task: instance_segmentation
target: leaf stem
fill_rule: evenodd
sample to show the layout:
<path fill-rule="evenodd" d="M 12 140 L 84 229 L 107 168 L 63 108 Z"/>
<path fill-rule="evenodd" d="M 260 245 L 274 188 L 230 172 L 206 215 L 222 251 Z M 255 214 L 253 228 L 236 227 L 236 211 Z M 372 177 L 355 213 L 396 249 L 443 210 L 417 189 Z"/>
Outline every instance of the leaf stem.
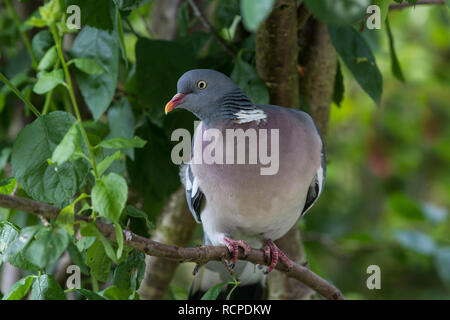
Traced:
<path fill-rule="evenodd" d="M 53 93 L 53 89 L 46 94 L 46 96 L 43 109 L 42 112 L 43 115 L 47 114 L 49 108 Z"/>
<path fill-rule="evenodd" d="M 74 109 L 77 120 L 83 137 L 89 150 L 90 156 L 95 178 L 98 179 L 99 177 L 93 148 L 89 141 L 87 134 L 83 125 L 77 102 L 75 96 L 72 83 L 71 78 L 68 67 L 64 57 L 61 44 L 61 40 L 58 34 L 58 32 L 55 24 L 53 23 L 50 28 L 55 42 L 58 54 L 65 76 L 65 80 L 67 84 L 67 88 L 72 105 Z"/>
<path fill-rule="evenodd" d="M 12 90 L 25 104 L 36 116 L 36 117 L 40 117 L 41 115 L 37 108 L 22 94 L 18 88 L 7 79 L 7 77 L 0 72 L 0 80 Z"/>
<path fill-rule="evenodd" d="M 26 48 L 32 60 L 32 64 L 34 70 L 37 66 L 37 59 L 32 49 L 32 47 L 29 39 L 28 36 L 25 31 L 21 28 L 22 24 L 10 1 L 11 0 L 5 0 L 5 3 L 8 10 L 17 27 L 22 38 L 24 42 Z"/>
<path fill-rule="evenodd" d="M 95 293 L 99 292 L 99 285 L 97 280 L 94 276 L 94 275 L 91 274 L 91 279 L 92 291 L 96 292 Z"/>

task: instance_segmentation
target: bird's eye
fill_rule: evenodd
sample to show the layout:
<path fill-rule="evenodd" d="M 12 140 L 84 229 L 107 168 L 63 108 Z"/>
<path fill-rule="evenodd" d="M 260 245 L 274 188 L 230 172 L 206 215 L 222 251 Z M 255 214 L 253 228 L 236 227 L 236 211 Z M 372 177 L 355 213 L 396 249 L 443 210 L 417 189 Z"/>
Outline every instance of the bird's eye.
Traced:
<path fill-rule="evenodd" d="M 206 88 L 207 86 L 207 85 L 206 81 L 202 80 L 201 80 L 197 82 L 197 87 L 202 90 Z"/>

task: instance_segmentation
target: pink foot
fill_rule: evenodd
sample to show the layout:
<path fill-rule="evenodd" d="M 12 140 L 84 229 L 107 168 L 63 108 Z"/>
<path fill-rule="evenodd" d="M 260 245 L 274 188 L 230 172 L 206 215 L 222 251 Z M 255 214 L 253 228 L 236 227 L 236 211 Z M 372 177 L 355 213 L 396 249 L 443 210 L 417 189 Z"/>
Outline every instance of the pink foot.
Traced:
<path fill-rule="evenodd" d="M 238 257 L 239 251 L 238 253 L 238 248 L 240 247 L 244 250 L 244 254 L 246 255 L 250 252 L 251 248 L 247 245 L 245 241 L 241 240 L 232 240 L 232 239 L 228 237 L 224 237 L 224 241 L 225 241 L 227 247 L 232 255 L 232 261 L 231 261 L 233 265 L 232 268 L 236 264 Z"/>
<path fill-rule="evenodd" d="M 286 254 L 279 249 L 272 240 L 266 239 L 268 240 L 265 240 L 264 250 L 266 259 L 271 262 L 265 273 L 266 274 L 270 273 L 276 266 L 278 263 L 279 259 L 283 261 L 289 268 L 290 270 L 293 266 L 293 264 L 290 260 L 286 255 Z"/>

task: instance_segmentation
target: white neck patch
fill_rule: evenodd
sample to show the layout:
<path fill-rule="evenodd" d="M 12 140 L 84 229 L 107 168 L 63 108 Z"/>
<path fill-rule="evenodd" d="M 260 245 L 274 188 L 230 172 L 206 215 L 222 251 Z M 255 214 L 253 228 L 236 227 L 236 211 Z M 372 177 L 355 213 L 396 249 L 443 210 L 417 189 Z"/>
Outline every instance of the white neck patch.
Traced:
<path fill-rule="evenodd" d="M 256 109 L 252 110 L 242 110 L 234 114 L 235 117 L 236 115 L 236 122 L 241 124 L 242 123 L 247 123 L 252 121 L 256 121 L 265 120 L 267 117 L 267 115 L 263 110 L 259 109 Z"/>

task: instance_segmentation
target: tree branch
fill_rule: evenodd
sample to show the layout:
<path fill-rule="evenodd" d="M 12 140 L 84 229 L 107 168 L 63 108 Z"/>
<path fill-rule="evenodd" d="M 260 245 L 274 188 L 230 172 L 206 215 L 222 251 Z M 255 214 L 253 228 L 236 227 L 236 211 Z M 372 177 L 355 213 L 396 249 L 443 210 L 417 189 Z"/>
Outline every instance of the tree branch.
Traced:
<path fill-rule="evenodd" d="M 197 5 L 194 0 L 188 0 L 189 3 L 194 13 L 207 30 L 211 33 L 214 38 L 224 50 L 226 53 L 233 57 L 236 57 L 236 54 L 234 52 L 223 40 L 216 32 L 213 27 L 207 20 Z"/>
<path fill-rule="evenodd" d="M 445 5 L 445 1 L 443 0 L 419 0 L 416 4 L 412 4 L 407 2 L 405 2 L 398 4 L 393 4 L 389 6 L 389 11 L 397 10 L 401 10 L 401 9 L 413 6 L 422 5 L 430 5 L 434 4 L 441 5 Z"/>
<path fill-rule="evenodd" d="M 224 246 L 202 246 L 194 248 L 183 248 L 176 246 L 163 244 L 155 241 L 144 238 L 129 231 L 124 231 L 124 242 L 128 246 L 152 256 L 162 257 L 168 259 L 183 262 L 194 262 L 203 264 L 211 260 L 215 260 L 219 261 L 224 257 L 229 257 L 229 250 Z M 290 271 L 284 264 L 278 264 L 277 269 L 286 273 L 287 276 L 294 278 L 310 287 L 323 296 L 328 299 L 341 300 L 345 299 L 341 292 L 334 286 L 323 279 L 307 268 L 296 263 Z M 21 197 L 4 195 L 0 194 L 0 207 L 25 211 L 32 214 L 41 215 L 49 219 L 56 219 L 59 213 L 60 209 L 51 205 Z M 263 250 L 252 249 L 246 258 L 242 251 L 239 252 L 239 259 L 249 261 L 255 264 L 266 265 Z M 113 241 L 116 241 L 115 234 L 115 229 L 113 225 L 97 221 L 96 224 L 99 230 L 104 236 Z M 75 215 L 75 221 L 89 221 L 88 217 Z"/>

